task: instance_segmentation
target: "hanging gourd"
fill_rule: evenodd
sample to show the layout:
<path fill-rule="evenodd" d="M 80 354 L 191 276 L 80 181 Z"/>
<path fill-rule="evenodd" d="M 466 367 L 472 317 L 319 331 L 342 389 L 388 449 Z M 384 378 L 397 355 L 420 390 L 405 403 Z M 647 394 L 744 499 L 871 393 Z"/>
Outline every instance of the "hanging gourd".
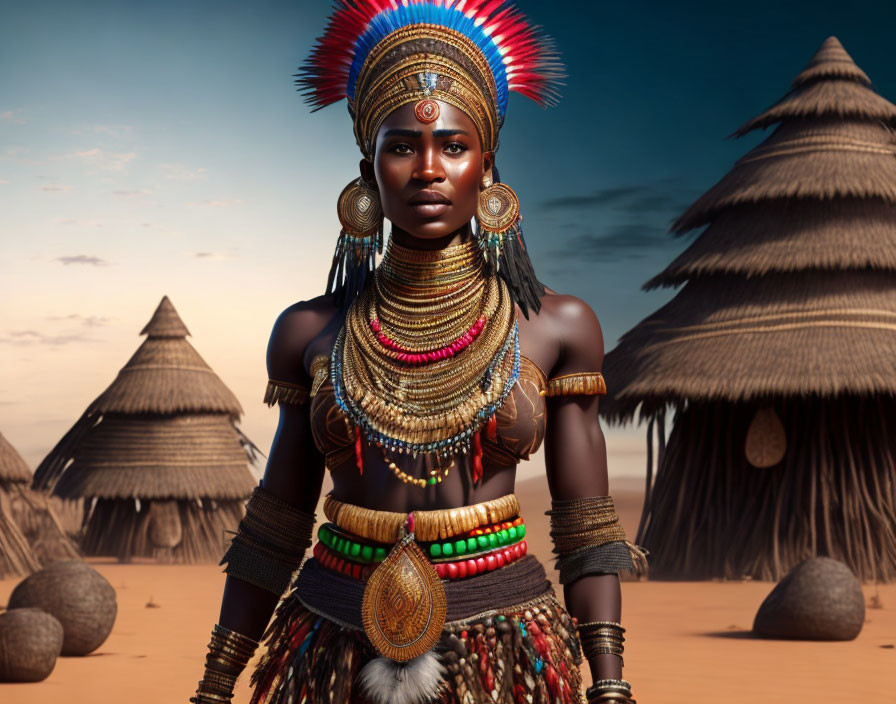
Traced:
<path fill-rule="evenodd" d="M 767 468 L 778 464 L 784 457 L 786 450 L 786 435 L 782 422 L 772 407 L 757 409 L 748 429 L 745 442 L 745 455 L 750 464 L 758 468 Z"/>

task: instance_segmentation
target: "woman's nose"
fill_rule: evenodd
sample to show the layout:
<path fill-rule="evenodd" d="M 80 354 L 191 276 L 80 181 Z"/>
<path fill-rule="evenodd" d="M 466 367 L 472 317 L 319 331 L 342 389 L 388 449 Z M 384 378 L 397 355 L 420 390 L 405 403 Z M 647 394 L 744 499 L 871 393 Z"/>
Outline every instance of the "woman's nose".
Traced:
<path fill-rule="evenodd" d="M 435 149 L 425 148 L 420 151 L 412 176 L 416 180 L 427 182 L 441 181 L 445 179 L 445 173 Z"/>

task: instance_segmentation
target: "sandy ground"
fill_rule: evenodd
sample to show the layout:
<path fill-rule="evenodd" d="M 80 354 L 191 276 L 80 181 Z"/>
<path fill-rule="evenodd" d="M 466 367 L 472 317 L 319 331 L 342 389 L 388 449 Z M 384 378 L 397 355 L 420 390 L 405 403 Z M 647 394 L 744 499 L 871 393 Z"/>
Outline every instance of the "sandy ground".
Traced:
<path fill-rule="evenodd" d="M 839 643 L 764 641 L 752 638 L 749 633 L 755 611 L 773 585 L 759 582 L 627 582 L 623 582 L 623 623 L 627 629 L 625 677 L 632 681 L 639 704 L 771 703 L 830 702 L 880 704 L 896 702 L 896 584 L 865 588 L 867 600 L 876 594 L 883 608 L 868 609 L 864 630 L 855 641 Z M 119 611 L 115 627 L 105 644 L 86 658 L 60 658 L 48 680 L 33 684 L 0 684 L 0 703 L 5 704 L 97 704 L 120 702 L 131 704 L 187 703 L 201 674 L 206 642 L 217 619 L 225 576 L 217 566 L 120 565 L 110 560 L 94 559 L 92 563 L 117 590 Z M 550 506 L 545 484 L 541 479 L 521 482 L 518 493 L 529 529 L 530 549 L 548 564 L 551 552 L 544 512 Z M 634 537 L 642 502 L 637 485 L 620 483 L 610 488 L 629 537 Z M 235 703 L 245 704 L 250 696 L 245 674 L 238 684 Z M 0 604 L 4 604 L 18 579 L 0 581 Z"/>

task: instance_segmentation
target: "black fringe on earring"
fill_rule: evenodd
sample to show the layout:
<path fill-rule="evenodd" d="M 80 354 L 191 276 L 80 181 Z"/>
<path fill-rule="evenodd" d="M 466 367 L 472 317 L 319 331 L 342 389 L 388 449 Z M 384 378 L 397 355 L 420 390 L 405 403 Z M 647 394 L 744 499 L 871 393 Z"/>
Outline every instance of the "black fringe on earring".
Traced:
<path fill-rule="evenodd" d="M 514 300 L 520 308 L 527 321 L 529 308 L 538 313 L 541 306 L 541 299 L 545 294 L 545 287 L 537 278 L 525 244 L 520 215 L 520 220 L 508 234 L 508 238 L 503 244 L 497 270 L 498 275 L 505 280 Z M 492 178 L 495 183 L 501 182 L 497 166 L 492 166 Z M 479 226 L 477 221 L 477 236 L 479 236 Z"/>
<path fill-rule="evenodd" d="M 376 252 L 382 250 L 383 229 L 381 228 L 374 236 L 362 238 L 351 237 L 343 231 L 339 236 L 327 280 L 325 293 L 332 293 L 334 303 L 344 314 L 366 285 L 368 274 L 374 270 Z"/>

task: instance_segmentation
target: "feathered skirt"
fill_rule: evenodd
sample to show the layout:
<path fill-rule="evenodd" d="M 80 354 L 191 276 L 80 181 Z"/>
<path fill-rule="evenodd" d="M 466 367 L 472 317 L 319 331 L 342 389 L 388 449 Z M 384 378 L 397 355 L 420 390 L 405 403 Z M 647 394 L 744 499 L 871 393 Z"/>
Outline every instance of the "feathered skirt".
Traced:
<path fill-rule="evenodd" d="M 444 581 L 448 608 L 447 619 L 439 641 L 433 650 L 441 666 L 438 693 L 421 698 L 419 703 L 460 704 L 581 704 L 584 700 L 579 668 L 582 658 L 575 622 L 560 604 L 542 566 L 532 554 L 502 568 L 462 580 Z M 378 655 L 362 629 L 360 609 L 364 583 L 324 569 L 315 558 L 307 559 L 264 636 L 263 643 L 267 649 L 251 676 L 252 704 L 372 704 L 358 685 L 358 672 Z"/>

